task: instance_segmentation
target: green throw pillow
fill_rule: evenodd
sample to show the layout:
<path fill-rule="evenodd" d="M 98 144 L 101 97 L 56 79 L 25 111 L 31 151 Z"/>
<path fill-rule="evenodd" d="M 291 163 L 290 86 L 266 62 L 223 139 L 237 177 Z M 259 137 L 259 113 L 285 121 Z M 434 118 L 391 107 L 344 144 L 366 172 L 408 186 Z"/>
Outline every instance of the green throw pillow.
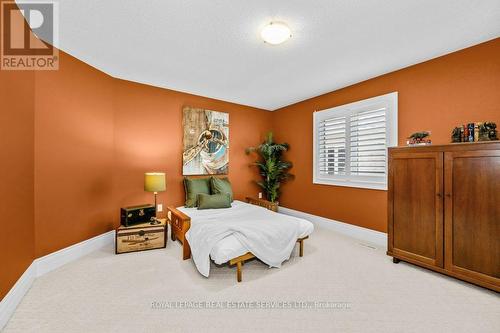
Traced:
<path fill-rule="evenodd" d="M 205 194 L 198 194 L 198 210 L 205 209 L 231 208 L 231 204 L 230 197 L 228 193 L 222 193 L 218 194 L 211 194 L 213 195 Z"/>
<path fill-rule="evenodd" d="M 233 201 L 233 193 L 231 185 L 228 178 L 220 178 L 212 177 L 211 180 L 211 193 L 216 194 L 222 193 L 226 193 L 229 194 L 230 200 L 232 203 Z"/>
<path fill-rule="evenodd" d="M 185 207 L 197 207 L 198 194 L 211 194 L 210 187 L 210 178 L 184 178 L 184 182 L 186 197 Z"/>

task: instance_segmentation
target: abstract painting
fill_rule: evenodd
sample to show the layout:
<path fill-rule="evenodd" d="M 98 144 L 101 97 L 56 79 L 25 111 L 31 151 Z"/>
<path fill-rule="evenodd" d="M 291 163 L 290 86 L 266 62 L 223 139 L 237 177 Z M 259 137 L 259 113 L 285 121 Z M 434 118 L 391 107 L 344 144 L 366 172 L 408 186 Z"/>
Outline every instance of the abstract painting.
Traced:
<path fill-rule="evenodd" d="M 183 175 L 197 175 L 228 174 L 229 154 L 229 113 L 208 110 L 199 108 L 185 107 L 183 110 Z"/>

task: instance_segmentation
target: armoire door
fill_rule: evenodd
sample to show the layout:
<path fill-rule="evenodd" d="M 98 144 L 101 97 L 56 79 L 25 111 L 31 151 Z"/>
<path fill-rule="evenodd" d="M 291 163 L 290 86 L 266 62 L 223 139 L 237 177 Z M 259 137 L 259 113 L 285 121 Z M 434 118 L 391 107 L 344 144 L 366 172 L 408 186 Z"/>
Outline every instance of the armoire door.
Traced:
<path fill-rule="evenodd" d="M 500 287 L 500 150 L 480 150 L 476 151 L 445 152 L 445 268 L 454 273 L 495 285 Z"/>
<path fill-rule="evenodd" d="M 439 152 L 395 152 L 390 154 L 389 171 L 388 215 L 389 219 L 389 237 L 388 252 L 392 255 L 404 259 L 416 261 L 432 266 L 443 267 L 443 153 Z"/>

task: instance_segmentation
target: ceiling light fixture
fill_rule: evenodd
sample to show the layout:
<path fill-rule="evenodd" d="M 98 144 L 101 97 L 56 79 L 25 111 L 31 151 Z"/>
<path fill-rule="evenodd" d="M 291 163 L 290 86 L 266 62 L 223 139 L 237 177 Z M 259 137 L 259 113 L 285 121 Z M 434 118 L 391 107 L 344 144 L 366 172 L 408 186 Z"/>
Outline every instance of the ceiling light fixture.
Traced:
<path fill-rule="evenodd" d="M 271 22 L 263 28 L 261 32 L 261 36 L 264 41 L 265 42 L 273 45 L 277 45 L 282 43 L 291 38 L 291 31 L 289 27 L 285 23 L 279 22 Z"/>

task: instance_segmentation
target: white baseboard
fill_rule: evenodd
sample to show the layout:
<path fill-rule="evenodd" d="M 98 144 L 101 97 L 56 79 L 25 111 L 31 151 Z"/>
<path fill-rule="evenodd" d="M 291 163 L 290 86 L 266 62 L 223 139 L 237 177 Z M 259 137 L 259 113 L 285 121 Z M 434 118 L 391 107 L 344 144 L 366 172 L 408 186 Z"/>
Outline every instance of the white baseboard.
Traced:
<path fill-rule="evenodd" d="M 110 231 L 92 238 L 73 245 L 39 258 L 35 259 L 36 267 L 37 277 L 41 276 L 68 263 L 76 260 L 90 253 L 110 244 L 114 244 L 114 237 L 115 231 Z"/>
<path fill-rule="evenodd" d="M 2 300 L 0 303 L 0 331 L 5 326 L 24 296 L 30 288 L 35 279 L 70 262 L 74 261 L 92 252 L 109 245 L 114 244 L 114 231 L 110 231 L 84 241 L 36 259 L 32 263 Z"/>
<path fill-rule="evenodd" d="M 279 207 L 279 212 L 285 214 L 305 219 L 310 221 L 320 227 L 335 231 L 342 234 L 346 235 L 377 246 L 377 247 L 387 249 L 387 234 L 385 233 L 357 226 L 322 217 L 284 207 Z"/>
<path fill-rule="evenodd" d="M 24 296 L 30 288 L 32 284 L 36 278 L 36 264 L 33 262 L 17 281 L 0 303 L 0 329 L 1 331 L 12 315 Z"/>

